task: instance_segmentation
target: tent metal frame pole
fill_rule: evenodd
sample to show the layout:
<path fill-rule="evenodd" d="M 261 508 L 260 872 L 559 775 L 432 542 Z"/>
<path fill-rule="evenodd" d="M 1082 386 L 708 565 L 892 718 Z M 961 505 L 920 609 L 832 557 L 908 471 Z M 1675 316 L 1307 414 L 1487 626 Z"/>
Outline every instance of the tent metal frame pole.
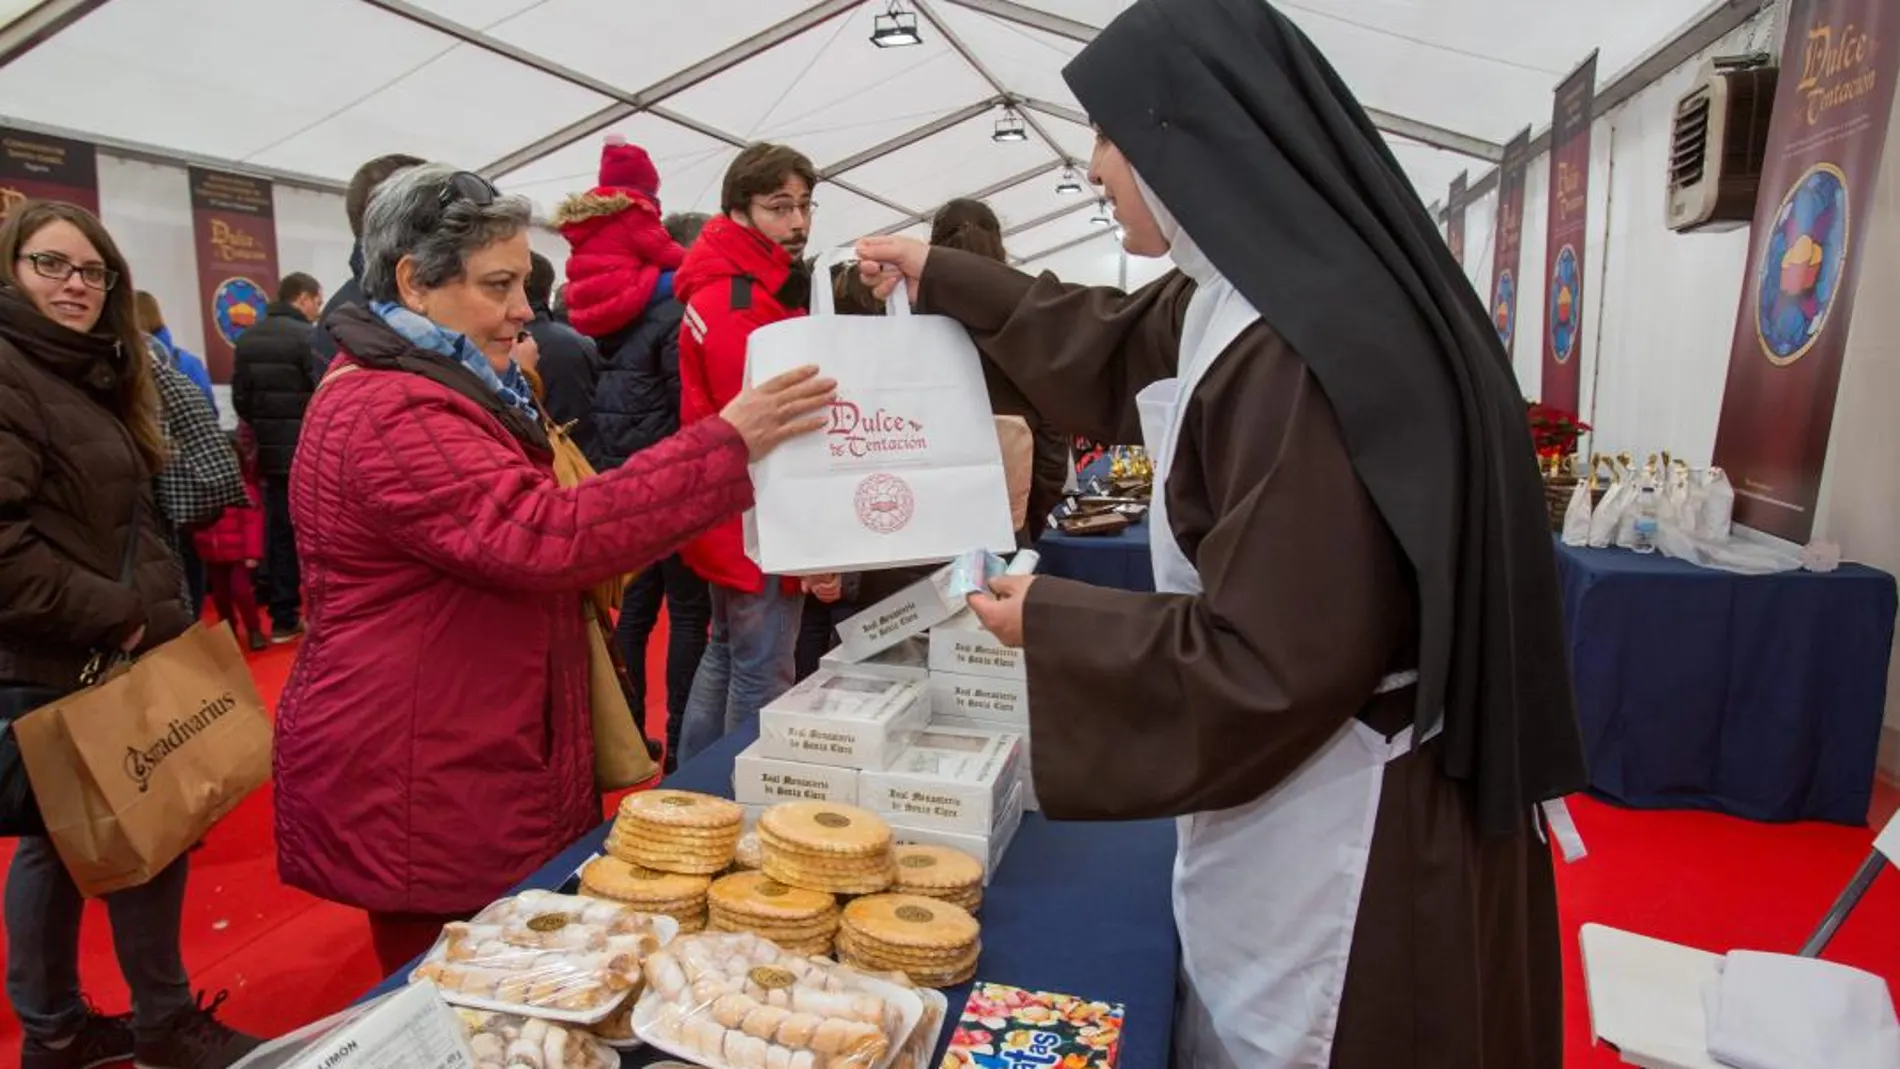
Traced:
<path fill-rule="evenodd" d="M 1102 238 L 1114 236 L 1113 228 L 1105 228 L 1100 231 L 1071 239 L 1029 255 L 1016 259 L 1015 264 L 1021 267 Z"/>
<path fill-rule="evenodd" d="M 1086 199 L 1065 206 L 1007 228 L 1003 232 L 1004 237 L 1014 236 L 1075 214 L 1083 210 L 1096 206 L 1098 202 L 1092 199 Z"/>
<path fill-rule="evenodd" d="M 1437 148 L 1495 164 L 1502 159 L 1502 145 L 1444 127 L 1388 112 L 1367 108 L 1367 112 L 1376 127 L 1385 132 Z M 1078 43 L 1088 44 L 1100 32 L 1099 28 L 1074 20 L 1040 11 L 1010 0 L 942 0 L 960 7 Z M 1067 109 L 1071 113 L 1059 116 L 1088 126 L 1086 117 Z M 1042 105 L 1031 109 L 1057 115 L 1046 102 L 1037 102 Z M 925 11 L 925 0 L 918 0 L 919 12 Z M 938 19 L 927 15 L 946 35 Z"/>
<path fill-rule="evenodd" d="M 1071 167 L 1075 163 L 1033 113 L 1018 108 L 1016 99 L 995 75 L 938 15 L 928 0 L 913 0 L 916 10 L 963 60 L 976 73 L 1003 99 L 1003 105 L 1015 111 L 1049 150 Z"/>
<path fill-rule="evenodd" d="M 564 80 L 596 90 L 618 102 L 506 155 L 481 169 L 482 174 L 494 178 L 532 163 L 608 126 L 643 111 L 653 111 L 657 104 L 860 6 L 861 0 L 825 0 L 636 92 L 629 93 L 579 74 Z M 488 48 L 485 35 L 399 0 L 362 0 L 387 11 L 407 17 L 476 46 Z M 505 45 L 499 54 L 549 73 L 566 68 Z"/>
<path fill-rule="evenodd" d="M 109 0 L 42 0 L 0 28 L 0 69 L 57 35 L 93 11 L 103 6 Z"/>
<path fill-rule="evenodd" d="M 342 196 L 346 191 L 346 183 L 297 172 L 284 170 L 91 134 L 42 123 L 16 119 L 0 113 L 0 125 L 26 133 L 63 138 L 90 144 L 100 152 L 124 159 L 164 166 L 204 168 L 269 180 L 275 184 L 315 192 Z"/>
<path fill-rule="evenodd" d="M 966 199 L 982 200 L 1058 170 L 1064 166 L 1060 161 L 1051 160 L 995 182 L 988 186 L 964 195 Z M 926 211 L 913 212 L 903 219 L 874 231 L 879 235 L 892 234 L 922 222 L 928 222 L 942 206 L 937 205 Z"/>
<path fill-rule="evenodd" d="M 1759 17 L 1771 17 L 1780 0 L 1714 0 L 1676 34 L 1648 51 L 1615 75 L 1598 90 L 1593 107 L 1593 120 L 1607 115 L 1698 54 L 1717 44 L 1720 40 Z M 1494 168 L 1468 186 L 1465 205 L 1497 189 L 1499 170 Z M 1528 149 L 1527 160 L 1546 154 L 1550 147 L 1550 131 L 1547 126 L 1535 134 Z"/>
<path fill-rule="evenodd" d="M 654 106 L 644 109 L 647 113 L 710 138 L 721 141 L 734 147 L 743 148 L 753 143 L 747 139 L 661 106 Z M 914 209 L 881 196 L 862 187 L 837 178 L 823 179 L 845 191 L 903 215 L 911 215 Z"/>
<path fill-rule="evenodd" d="M 1008 98 L 999 94 L 957 110 L 839 160 L 819 170 L 821 179 L 835 182 L 835 176 L 876 160 L 988 112 Z"/>

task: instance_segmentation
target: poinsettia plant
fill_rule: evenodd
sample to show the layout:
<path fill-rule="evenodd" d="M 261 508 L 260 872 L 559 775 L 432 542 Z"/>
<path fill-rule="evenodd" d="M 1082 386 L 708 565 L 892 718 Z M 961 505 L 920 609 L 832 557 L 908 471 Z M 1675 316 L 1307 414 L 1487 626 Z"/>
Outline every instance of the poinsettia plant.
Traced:
<path fill-rule="evenodd" d="M 1590 425 L 1579 419 L 1576 414 L 1567 410 L 1535 401 L 1527 401 L 1527 415 L 1537 455 L 1544 460 L 1572 456 L 1575 452 L 1580 435 L 1591 430 Z"/>

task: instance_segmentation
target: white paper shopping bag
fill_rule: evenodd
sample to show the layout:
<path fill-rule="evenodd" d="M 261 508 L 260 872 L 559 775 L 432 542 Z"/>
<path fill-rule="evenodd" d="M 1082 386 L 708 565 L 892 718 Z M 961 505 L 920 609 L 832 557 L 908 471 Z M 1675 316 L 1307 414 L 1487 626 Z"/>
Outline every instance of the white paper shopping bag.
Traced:
<path fill-rule="evenodd" d="M 975 548 L 1009 552 L 1015 545 L 1004 467 L 977 350 L 964 329 L 948 317 L 913 315 L 900 285 L 883 317 L 833 315 L 831 286 L 814 285 L 812 315 L 760 328 L 748 340 L 747 383 L 759 382 L 804 364 L 814 364 L 840 384 L 825 431 L 788 442 L 751 467 L 756 503 L 745 522 L 746 552 L 767 574 L 792 575 L 866 570 L 943 561 Z M 814 278 L 827 279 L 830 267 L 823 258 L 814 268 Z"/>

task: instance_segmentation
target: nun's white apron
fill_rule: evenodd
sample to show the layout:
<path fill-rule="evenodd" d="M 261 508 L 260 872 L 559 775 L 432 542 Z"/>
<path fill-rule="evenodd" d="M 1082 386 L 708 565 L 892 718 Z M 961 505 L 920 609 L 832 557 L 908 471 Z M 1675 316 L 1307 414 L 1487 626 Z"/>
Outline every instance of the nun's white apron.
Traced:
<path fill-rule="evenodd" d="M 1176 1022 L 1175 1065 L 1186 1069 L 1327 1069 L 1386 765 L 1411 750 L 1411 728 L 1390 740 L 1354 718 L 1283 783 L 1250 805 L 1181 817 L 1172 901 L 1183 957 L 1183 1003 Z M 1177 545 L 1169 524 L 1165 491 L 1185 410 L 1199 382 L 1259 313 L 1222 279 L 1204 280 L 1184 317 L 1179 379 L 1153 384 L 1139 398 L 1143 421 L 1156 469 L 1150 528 L 1155 586 L 1161 592 L 1199 594 L 1202 578 Z M 1380 692 L 1411 685 L 1416 672 L 1386 678 Z"/>

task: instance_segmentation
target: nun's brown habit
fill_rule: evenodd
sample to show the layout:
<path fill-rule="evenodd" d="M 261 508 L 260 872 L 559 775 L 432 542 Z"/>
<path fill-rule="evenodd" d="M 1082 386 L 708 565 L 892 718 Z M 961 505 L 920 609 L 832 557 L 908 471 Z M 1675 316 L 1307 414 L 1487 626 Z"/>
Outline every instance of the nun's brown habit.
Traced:
<path fill-rule="evenodd" d="M 1236 290 L 1258 313 L 1181 397 L 1166 493 L 1167 536 L 1198 577 L 1199 593 L 1144 595 L 1039 579 L 1024 607 L 1037 789 L 1049 816 L 1074 820 L 1190 816 L 1186 834 L 1203 851 L 1275 805 L 1320 807 L 1278 816 L 1282 828 L 1330 819 L 1312 774 L 1351 732 L 1392 742 L 1367 818 L 1369 845 L 1342 862 L 1331 844 L 1270 835 L 1214 869 L 1231 883 L 1223 915 L 1176 902 L 1188 970 L 1224 929 L 1243 951 L 1274 959 L 1296 1006 L 1202 990 L 1180 1028 L 1218 1035 L 1183 1055 L 1198 1067 L 1278 1065 L 1368 1069 L 1556 1069 L 1561 1059 L 1561 970 L 1552 868 L 1533 807 L 1581 787 L 1584 777 L 1561 636 L 1554 564 L 1522 401 L 1487 316 L 1366 115 L 1302 34 L 1261 0 L 1142 0 L 1106 29 L 1064 72 L 1089 114 L 1198 245 L 1201 283 Z M 921 285 L 924 308 L 958 318 L 1052 423 L 1101 440 L 1141 441 L 1134 398 L 1146 385 L 1183 373 L 1182 328 L 1197 283 L 1177 272 L 1132 295 L 1068 286 L 965 255 L 934 250 Z M 1247 890 L 1287 872 L 1337 865 L 1356 870 L 1343 908 L 1349 950 L 1338 978 L 1301 984 L 1300 918 L 1247 911 Z M 1416 667 L 1416 684 L 1378 694 L 1383 679 Z M 1341 910 L 1341 896 L 1314 894 L 1313 914 Z M 1273 929 L 1270 945 L 1247 949 L 1249 932 Z"/>

